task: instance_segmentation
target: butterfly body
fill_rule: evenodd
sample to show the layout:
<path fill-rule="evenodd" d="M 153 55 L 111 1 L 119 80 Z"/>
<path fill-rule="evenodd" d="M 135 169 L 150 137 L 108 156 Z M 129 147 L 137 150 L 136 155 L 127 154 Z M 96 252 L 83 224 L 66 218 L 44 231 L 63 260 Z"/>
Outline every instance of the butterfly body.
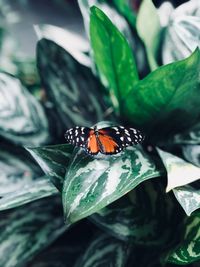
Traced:
<path fill-rule="evenodd" d="M 98 154 L 99 152 L 103 154 L 109 155 L 116 154 L 122 151 L 125 147 L 138 144 L 142 142 L 144 138 L 143 134 L 139 130 L 132 128 L 126 128 L 122 126 L 107 127 L 99 129 L 95 126 L 94 128 L 82 127 L 77 126 L 66 131 L 65 136 L 67 142 L 71 144 L 76 146 L 81 147 L 88 153 L 92 155 Z"/>

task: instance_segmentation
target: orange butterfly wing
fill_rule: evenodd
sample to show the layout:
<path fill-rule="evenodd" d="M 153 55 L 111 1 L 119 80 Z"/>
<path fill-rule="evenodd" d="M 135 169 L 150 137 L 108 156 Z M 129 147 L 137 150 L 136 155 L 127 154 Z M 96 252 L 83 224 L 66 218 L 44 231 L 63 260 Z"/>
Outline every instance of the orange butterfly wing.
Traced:
<path fill-rule="evenodd" d="M 118 146 L 118 144 L 112 139 L 113 138 L 107 135 L 99 134 L 99 136 L 98 137 L 101 144 L 101 153 L 106 154 L 114 154 L 118 152 L 117 150 Z"/>
<path fill-rule="evenodd" d="M 94 135 L 96 134 L 91 134 L 89 138 L 88 145 L 88 152 L 92 154 L 96 154 L 100 151 L 96 136 Z"/>

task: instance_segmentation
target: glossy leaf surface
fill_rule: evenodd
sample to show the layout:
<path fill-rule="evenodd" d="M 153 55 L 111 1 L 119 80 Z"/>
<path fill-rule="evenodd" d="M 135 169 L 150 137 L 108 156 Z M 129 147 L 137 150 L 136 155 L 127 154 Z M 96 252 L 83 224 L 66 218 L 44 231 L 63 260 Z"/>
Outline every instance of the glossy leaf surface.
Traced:
<path fill-rule="evenodd" d="M 140 147 L 130 147 L 123 152 L 114 156 L 92 157 L 88 155 L 82 150 L 75 150 L 72 160 L 65 178 L 63 190 L 63 204 L 66 221 L 74 222 L 88 216 L 106 206 L 130 191 L 143 181 L 159 176 L 160 172 L 155 165 L 155 164 Z"/>
<path fill-rule="evenodd" d="M 60 190 L 58 191 L 62 191 L 63 183 L 66 172 L 68 168 L 71 156 L 74 148 L 70 145 L 66 144 L 56 145 L 41 147 L 31 148 L 27 148 L 27 149 L 31 154 L 45 173 L 47 175 L 48 175 L 53 184 Z"/>
<path fill-rule="evenodd" d="M 127 41 L 117 28 L 116 28 L 105 14 L 101 10 L 96 7 L 91 7 L 90 26 L 90 33 L 91 43 L 94 55 L 95 62 L 101 78 L 104 83 L 110 90 L 111 98 L 116 109 L 118 112 L 120 109 L 121 102 L 123 97 L 131 91 L 133 87 L 138 81 L 138 75 L 135 63 L 131 49 Z"/>

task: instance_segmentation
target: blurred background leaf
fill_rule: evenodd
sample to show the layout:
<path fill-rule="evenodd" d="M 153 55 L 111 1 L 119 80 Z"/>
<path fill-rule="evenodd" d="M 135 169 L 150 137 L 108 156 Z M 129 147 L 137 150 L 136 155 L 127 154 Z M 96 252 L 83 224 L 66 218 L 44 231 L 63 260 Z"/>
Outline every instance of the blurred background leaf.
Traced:
<path fill-rule="evenodd" d="M 55 198 L 51 198 L 51 201 L 57 202 L 56 207 L 54 203 L 54 205 L 48 205 L 50 199 L 42 200 L 38 201 L 19 208 L 14 211 L 7 213 L 1 213 L 1 220 L 0 227 L 1 231 L 0 240 L 0 250 L 1 266 L 9 267 L 20 266 L 29 261 L 37 254 L 42 250 L 49 245 L 64 232 L 67 228 L 63 224 L 63 220 L 61 212 L 60 214 L 61 207 L 59 201 Z"/>
<path fill-rule="evenodd" d="M 109 111 L 101 95 L 103 89 L 97 79 L 93 76 L 91 70 L 77 62 L 68 52 L 58 45 L 50 40 L 43 39 L 38 42 L 37 49 L 37 54 L 39 73 L 48 98 L 53 104 L 58 114 L 58 119 L 62 122 L 65 127 L 69 127 L 77 125 L 89 126 L 109 116 Z"/>
<path fill-rule="evenodd" d="M 4 73 L 0 73 L 0 135 L 14 143 L 24 145 L 30 145 L 35 146 L 49 142 L 51 139 L 48 132 L 49 128 L 48 120 L 46 116 L 45 112 L 42 106 L 28 91 L 20 82 L 19 80 L 9 75 Z"/>

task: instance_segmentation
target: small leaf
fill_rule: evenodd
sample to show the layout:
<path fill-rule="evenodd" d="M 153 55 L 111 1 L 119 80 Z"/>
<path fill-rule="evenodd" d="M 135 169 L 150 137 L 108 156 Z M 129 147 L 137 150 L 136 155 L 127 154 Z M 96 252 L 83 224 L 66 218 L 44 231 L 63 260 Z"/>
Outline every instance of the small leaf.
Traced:
<path fill-rule="evenodd" d="M 105 156 L 101 158 L 88 156 L 83 150 L 76 150 L 73 157 L 64 181 L 63 194 L 63 203 L 65 218 L 66 221 L 75 222 L 83 218 L 88 216 L 106 206 L 117 199 L 121 197 L 134 188 L 143 181 L 159 176 L 160 172 L 156 167 L 154 163 L 145 153 L 140 147 L 130 147 L 120 154 L 111 156 Z"/>
<path fill-rule="evenodd" d="M 62 214 L 58 211 L 62 209 L 59 203 L 56 198 L 52 198 L 38 201 L 34 203 L 24 206 L 9 213 L 2 213 L 0 229 L 1 234 L 0 239 L 0 251 L 1 265 L 5 267 L 21 266 L 25 264 L 33 258 L 39 252 L 45 248 L 49 245 L 64 232 L 67 228 L 63 225 L 63 221 Z M 48 205 L 50 200 L 51 200 L 52 205 Z"/>
<path fill-rule="evenodd" d="M 191 214 L 191 213 L 200 208 L 200 190 L 198 190 L 192 187 L 193 186 L 185 185 L 187 186 L 178 187 L 173 189 L 174 194 L 176 198 L 188 216 L 192 215 Z"/>
<path fill-rule="evenodd" d="M 59 191 L 62 191 L 63 183 L 66 172 L 68 168 L 72 152 L 73 152 L 73 146 L 67 144 L 61 145 L 56 145 L 41 147 L 31 148 L 27 148 L 27 149 L 31 154 L 45 173 L 47 175 L 48 175 L 53 184 L 57 187 Z"/>
<path fill-rule="evenodd" d="M 46 143 L 50 141 L 49 133 L 48 132 L 49 128 L 47 119 L 43 108 L 39 102 L 31 95 L 21 83 L 18 79 L 14 78 L 10 75 L 4 73 L 0 73 L 0 135 L 14 143 L 25 145 L 40 145 Z"/>
<path fill-rule="evenodd" d="M 187 129 L 195 124 L 200 115 L 200 99 L 199 95 L 200 91 L 200 80 L 199 76 L 200 68 L 200 52 L 198 48 L 190 57 L 182 61 L 163 66 L 151 73 L 136 85 L 126 96 L 123 109 L 124 116 L 129 120 L 129 123 L 133 123 L 145 129 L 150 134 L 150 138 L 154 138 L 158 143 L 158 139 L 165 138 L 165 141 L 168 136 Z"/>
<path fill-rule="evenodd" d="M 75 266 L 76 267 L 96 267 L 107 266 L 124 267 L 130 252 L 130 248 L 128 244 L 115 239 L 106 234 L 102 234 L 93 240 L 88 248 L 85 252 L 81 259 L 79 260 Z"/>
<path fill-rule="evenodd" d="M 152 1 L 153 0 L 143 0 L 140 7 L 138 12 L 136 24 L 137 32 L 140 37 L 143 41 L 145 45 L 149 64 L 152 70 L 156 69 L 158 66 L 156 59 L 157 57 L 159 41 L 160 41 L 160 34 L 161 28 L 158 14 L 156 9 Z"/>
<path fill-rule="evenodd" d="M 66 29 L 65 29 L 51 25 L 45 24 L 41 24 L 43 25 L 35 25 L 34 27 L 37 35 L 40 41 L 43 38 L 50 40 L 54 42 L 60 46 L 68 52 L 80 63 L 86 66 L 90 67 L 91 65 L 91 60 L 87 54 L 88 54 L 90 48 L 87 40 L 83 38 L 83 36 L 79 34 L 79 35 L 73 32 L 71 32 Z"/>
<path fill-rule="evenodd" d="M 107 108 L 104 103 L 101 93 L 103 92 L 101 86 L 90 70 L 76 61 L 68 52 L 58 45 L 50 40 L 43 39 L 38 42 L 37 49 L 37 55 L 39 72 L 46 91 L 47 95 L 54 105 L 58 113 L 59 118 L 66 127 L 70 127 L 76 125 L 90 126 L 98 121 L 103 119 L 107 110 Z"/>
<path fill-rule="evenodd" d="M 91 9 L 90 24 L 90 33 L 91 43 L 94 54 L 94 58 L 103 83 L 110 89 L 110 93 L 113 104 L 118 113 L 121 108 L 121 102 L 124 96 L 128 94 L 132 89 L 138 81 L 138 75 L 135 63 L 130 46 L 124 37 L 103 12 L 98 8 L 93 6 Z"/>
<path fill-rule="evenodd" d="M 181 186 L 186 185 L 200 179 L 200 168 L 197 167 L 192 164 L 189 163 L 178 157 L 171 154 L 160 149 L 157 149 L 158 152 L 164 164 L 167 171 L 168 181 L 166 192 L 168 192 L 174 188 Z"/>
<path fill-rule="evenodd" d="M 117 238 L 124 241 L 128 241 L 135 244 L 145 246 L 158 246 L 168 244 L 172 241 L 172 236 L 174 233 L 173 228 L 177 221 L 177 208 L 176 210 L 172 199 L 169 194 L 164 193 L 163 186 L 158 179 L 147 181 L 134 189 L 130 193 L 108 206 L 100 210 L 96 213 L 88 217 L 99 226 L 104 229 Z"/>
<path fill-rule="evenodd" d="M 167 261 L 176 264 L 181 265 L 185 265 L 199 260 L 200 258 L 200 230 L 199 232 L 200 226 L 200 214 L 199 212 L 186 219 L 185 224 L 186 228 L 183 242 L 168 256 Z"/>

